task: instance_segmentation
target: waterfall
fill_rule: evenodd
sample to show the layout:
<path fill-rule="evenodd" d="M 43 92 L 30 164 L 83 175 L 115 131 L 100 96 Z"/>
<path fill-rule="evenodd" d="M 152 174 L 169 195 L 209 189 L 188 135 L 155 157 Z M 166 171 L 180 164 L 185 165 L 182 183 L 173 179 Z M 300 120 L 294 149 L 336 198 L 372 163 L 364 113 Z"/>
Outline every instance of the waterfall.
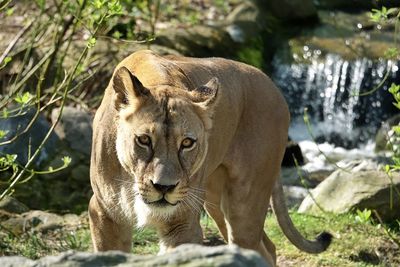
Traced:
<path fill-rule="evenodd" d="M 384 120 L 399 112 L 392 104 L 393 98 L 387 90 L 392 82 L 399 83 L 400 77 L 397 73 L 400 62 L 388 60 L 373 60 L 365 58 L 349 61 L 335 54 L 328 54 L 324 57 L 312 58 L 310 62 L 304 63 L 286 63 L 278 55 L 274 57 L 272 78 L 282 91 L 288 103 L 292 118 L 291 136 L 297 136 L 301 139 L 305 139 L 307 134 L 304 134 L 305 125 L 302 119 L 306 107 L 312 124 L 314 134 L 320 142 L 324 141 L 348 148 L 355 147 L 371 139 Z M 387 81 L 376 91 L 366 96 L 359 95 L 366 92 L 379 85 L 388 71 Z"/>

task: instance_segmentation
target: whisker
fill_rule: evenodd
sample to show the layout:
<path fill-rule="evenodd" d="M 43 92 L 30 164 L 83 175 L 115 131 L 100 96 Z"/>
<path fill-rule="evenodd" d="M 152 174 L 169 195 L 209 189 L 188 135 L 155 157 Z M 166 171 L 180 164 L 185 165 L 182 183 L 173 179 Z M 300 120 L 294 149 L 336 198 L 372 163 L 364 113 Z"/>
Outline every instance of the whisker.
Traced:
<path fill-rule="evenodd" d="M 186 200 L 183 200 L 182 203 L 185 208 L 189 210 L 190 210 L 190 211 L 194 216 L 195 214 L 192 209 L 190 205 L 188 204 Z"/>
<path fill-rule="evenodd" d="M 195 187 L 189 186 L 189 190 L 190 189 L 194 191 L 205 193 L 206 191 L 207 190 Z"/>
<path fill-rule="evenodd" d="M 193 198 L 189 195 L 187 199 L 189 203 L 190 203 L 194 210 L 195 208 L 196 212 L 200 214 L 201 212 L 202 203 L 198 202 L 199 201 Z"/>
<path fill-rule="evenodd" d="M 201 211 L 196 204 L 192 201 L 191 200 L 189 197 L 187 200 L 188 207 L 189 206 L 192 211 L 194 215 L 200 214 L 201 212 Z"/>
<path fill-rule="evenodd" d="M 133 184 L 137 183 L 134 181 L 126 180 L 115 178 L 113 178 L 114 181 L 118 181 L 124 183 Z"/>

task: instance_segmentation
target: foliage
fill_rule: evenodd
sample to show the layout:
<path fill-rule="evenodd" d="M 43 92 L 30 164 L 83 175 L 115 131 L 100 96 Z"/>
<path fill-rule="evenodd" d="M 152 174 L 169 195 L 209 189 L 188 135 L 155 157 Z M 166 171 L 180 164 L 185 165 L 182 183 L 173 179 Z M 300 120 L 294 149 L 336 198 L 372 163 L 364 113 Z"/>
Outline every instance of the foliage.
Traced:
<path fill-rule="evenodd" d="M 44 114 L 55 106 L 59 106 L 60 110 L 56 120 L 38 147 L 33 149 L 29 148 L 28 162 L 21 166 L 16 155 L 0 155 L 0 171 L 6 174 L 1 176 L 6 178 L 1 182 L 7 186 L 1 189 L 0 199 L 13 192 L 13 188 L 18 184 L 26 182 L 36 174 L 46 174 L 55 172 L 67 167 L 72 160 L 68 157 L 62 158 L 63 166 L 51 167 L 47 170 L 38 170 L 32 167 L 41 150 L 60 120 L 66 102 L 72 98 L 76 90 L 92 75 L 86 70 L 90 67 L 89 50 L 95 46 L 98 35 L 104 27 L 109 26 L 113 18 L 122 14 L 122 6 L 118 0 L 104 1 L 106 0 L 54 1 L 37 0 L 30 4 L 38 15 L 34 18 L 27 17 L 24 27 L 3 53 L 0 57 L 0 70 L 5 71 L 10 63 L 19 69 L 19 73 L 9 81 L 7 89 L 2 95 L 0 102 L 1 115 L 3 119 L 24 115 L 29 109 L 33 109 L 35 114 L 25 129 L 21 129 L 13 136 L 9 136 L 7 131 L 0 129 L 0 146 L 6 146 L 16 141 L 20 135 L 27 133 L 40 114 Z M 77 38 L 84 31 L 86 35 L 86 46 L 82 48 L 80 52 L 72 51 L 72 46 L 76 47 Z M 2 16 L 9 16 L 13 14 L 12 0 L 1 4 L 1 11 L 6 13 Z M 65 59 L 69 56 L 76 59 L 73 63 L 66 64 Z M 35 60 L 33 56 L 34 52 L 42 55 L 40 60 Z M 26 41 L 26 45 L 15 45 L 22 40 Z M 18 62 L 12 59 L 22 56 L 22 60 Z M 77 59 L 72 53 L 80 55 Z M 50 71 L 56 74 L 50 75 Z"/>
<path fill-rule="evenodd" d="M 367 209 L 365 209 L 362 211 L 358 209 L 356 211 L 357 215 L 355 217 L 355 221 L 358 222 L 362 224 L 366 224 L 371 222 L 371 214 L 372 214 L 371 210 Z"/>

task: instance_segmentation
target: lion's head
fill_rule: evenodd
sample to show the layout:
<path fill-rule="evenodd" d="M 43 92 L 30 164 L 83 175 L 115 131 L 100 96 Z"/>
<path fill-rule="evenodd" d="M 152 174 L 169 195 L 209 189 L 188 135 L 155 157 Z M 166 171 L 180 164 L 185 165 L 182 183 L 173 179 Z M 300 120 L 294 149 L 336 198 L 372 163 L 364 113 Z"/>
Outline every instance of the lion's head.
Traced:
<path fill-rule="evenodd" d="M 150 217 L 160 217 L 166 219 L 181 208 L 195 208 L 200 205 L 202 189 L 197 187 L 192 180 L 202 165 L 207 154 L 208 142 L 207 134 L 211 126 L 211 119 L 213 108 L 218 99 L 217 95 L 219 83 L 215 77 L 199 88 L 178 88 L 168 85 L 163 85 L 152 88 L 147 88 L 126 67 L 121 67 L 115 73 L 113 79 L 113 87 L 115 91 L 114 104 L 118 111 L 117 126 L 116 148 L 119 161 L 131 181 L 125 184 L 133 187 L 129 191 L 134 195 L 135 209 L 138 216 L 138 224 L 145 224 Z"/>

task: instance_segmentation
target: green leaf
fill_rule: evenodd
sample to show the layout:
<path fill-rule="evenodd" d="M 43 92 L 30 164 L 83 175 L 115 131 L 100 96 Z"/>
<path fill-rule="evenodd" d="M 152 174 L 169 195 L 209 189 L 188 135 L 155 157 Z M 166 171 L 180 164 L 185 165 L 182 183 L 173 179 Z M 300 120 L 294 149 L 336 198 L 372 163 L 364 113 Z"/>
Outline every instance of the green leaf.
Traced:
<path fill-rule="evenodd" d="M 26 105 L 27 104 L 33 99 L 33 95 L 31 93 L 27 92 L 26 92 L 23 94 L 19 93 L 15 98 L 14 100 L 18 103 L 22 105 Z"/>
<path fill-rule="evenodd" d="M 112 37 L 116 39 L 120 39 L 122 35 L 118 30 L 116 31 L 112 34 Z"/>
<path fill-rule="evenodd" d="M 398 101 L 397 103 L 393 103 L 393 105 L 399 109 L 400 109 L 400 104 Z"/>
<path fill-rule="evenodd" d="M 8 56 L 7 57 L 6 56 L 2 62 L 0 62 L 0 69 L 1 69 L 7 66 L 8 63 L 12 61 L 12 57 Z"/>
<path fill-rule="evenodd" d="M 0 130 L 0 139 L 2 139 L 7 135 L 9 131 L 7 130 Z"/>
<path fill-rule="evenodd" d="M 390 165 L 386 164 L 385 167 L 385 172 L 388 173 L 390 172 Z"/>
<path fill-rule="evenodd" d="M 7 16 L 12 16 L 14 12 L 14 7 L 10 7 L 12 8 L 7 8 L 6 13 Z"/>
<path fill-rule="evenodd" d="M 7 108 L 4 108 L 2 111 L 2 118 L 8 118 L 8 115 L 9 113 Z"/>
<path fill-rule="evenodd" d="M 67 166 L 72 162 L 72 158 L 68 156 L 64 156 L 62 159 L 63 162 L 65 166 Z"/>
<path fill-rule="evenodd" d="M 363 209 L 365 210 L 361 211 L 358 209 L 356 211 L 357 215 L 355 217 L 356 221 L 363 224 L 368 223 L 370 222 L 370 218 L 372 213 L 372 211 L 368 209 Z"/>
<path fill-rule="evenodd" d="M 108 15 L 110 16 L 114 15 L 118 15 L 122 14 L 122 6 L 119 2 L 118 0 L 111 0 L 113 1 L 109 1 L 107 5 L 108 9 Z"/>
<path fill-rule="evenodd" d="M 393 125 L 392 130 L 397 134 L 395 135 L 400 135 L 400 126 L 398 125 L 394 126 Z"/>
<path fill-rule="evenodd" d="M 96 43 L 96 38 L 94 37 L 90 37 L 87 44 L 87 47 L 90 48 L 94 47 Z"/>
<path fill-rule="evenodd" d="M 93 0 L 91 1 L 92 7 L 93 5 L 96 9 L 100 9 L 104 6 L 105 2 L 104 0 Z"/>
<path fill-rule="evenodd" d="M 399 50 L 395 47 L 390 47 L 392 48 L 388 48 L 384 53 L 384 57 L 387 59 L 395 59 L 399 54 Z"/>
<path fill-rule="evenodd" d="M 400 89 L 400 85 L 396 85 L 395 83 L 392 83 L 390 88 L 388 90 L 390 93 L 394 95 L 394 94 L 398 93 Z"/>

